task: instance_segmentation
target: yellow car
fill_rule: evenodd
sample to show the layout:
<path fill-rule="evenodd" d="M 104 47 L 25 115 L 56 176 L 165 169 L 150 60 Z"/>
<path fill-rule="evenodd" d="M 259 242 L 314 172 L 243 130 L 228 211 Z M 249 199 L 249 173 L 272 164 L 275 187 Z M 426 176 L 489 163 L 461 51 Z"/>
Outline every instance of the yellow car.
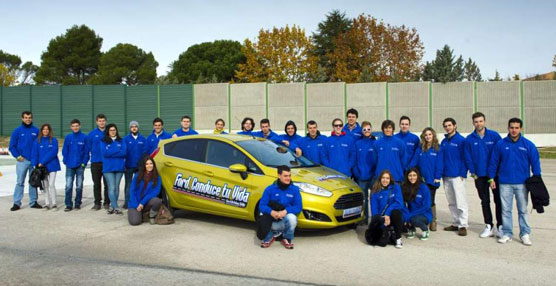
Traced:
<path fill-rule="evenodd" d="M 363 195 L 361 189 L 349 178 L 331 169 L 315 164 L 304 156 L 298 157 L 288 149 L 269 140 L 243 135 L 195 135 L 160 141 L 158 148 L 152 154 L 162 180 L 162 197 L 169 210 L 181 209 L 253 221 L 259 217 L 258 204 L 266 187 L 274 183 L 278 178 L 276 166 L 286 165 L 291 168 L 292 180 L 301 190 L 303 210 L 298 217 L 298 228 L 313 229 L 333 228 L 338 226 L 355 224 L 362 220 Z"/>

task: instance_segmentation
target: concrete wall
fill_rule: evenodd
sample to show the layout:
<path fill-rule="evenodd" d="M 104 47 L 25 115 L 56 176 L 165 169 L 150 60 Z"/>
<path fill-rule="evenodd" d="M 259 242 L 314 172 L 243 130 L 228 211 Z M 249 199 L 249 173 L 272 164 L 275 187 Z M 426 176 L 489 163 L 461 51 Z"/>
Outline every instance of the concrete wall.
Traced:
<path fill-rule="evenodd" d="M 344 91 L 345 83 L 338 82 L 340 83 L 320 83 L 307 85 L 307 120 L 314 120 L 318 123 L 320 131 L 332 131 L 332 120 L 335 118 L 340 118 L 344 120 L 345 109 L 344 102 Z"/>

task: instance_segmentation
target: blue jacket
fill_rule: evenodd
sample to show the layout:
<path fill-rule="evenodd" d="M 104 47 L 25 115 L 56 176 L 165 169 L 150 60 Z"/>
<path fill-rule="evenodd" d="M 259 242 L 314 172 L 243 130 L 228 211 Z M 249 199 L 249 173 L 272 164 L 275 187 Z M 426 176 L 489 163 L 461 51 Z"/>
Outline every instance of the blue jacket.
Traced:
<path fill-rule="evenodd" d="M 173 138 L 171 134 L 163 130 L 159 136 L 156 136 L 156 135 L 153 129 L 153 132 L 147 138 L 147 145 L 145 151 L 146 153 L 151 154 L 158 146 L 159 141 L 161 140 Z"/>
<path fill-rule="evenodd" d="M 91 163 L 97 163 L 102 162 L 102 155 L 100 146 L 100 142 L 101 140 L 104 136 L 104 131 L 100 130 L 98 127 L 93 130 L 87 135 L 87 148 L 88 150 L 91 154 L 90 159 Z"/>
<path fill-rule="evenodd" d="M 347 176 L 347 177 L 351 177 L 352 173 L 351 170 L 355 164 L 355 143 L 353 138 L 342 133 L 343 134 L 339 136 L 334 134 L 326 138 L 326 153 L 328 156 L 327 160 L 325 161 L 325 165 Z"/>
<path fill-rule="evenodd" d="M 89 152 L 87 144 L 87 136 L 80 131 L 76 133 L 71 133 L 65 136 L 62 152 L 63 158 L 63 162 L 67 168 L 75 168 L 81 166 L 82 164 L 87 165 L 89 158 Z"/>
<path fill-rule="evenodd" d="M 359 124 L 359 123 L 356 122 L 356 127 L 353 127 L 355 128 L 351 130 L 349 129 L 349 125 L 347 122 L 344 126 L 342 130 L 343 131 L 349 136 L 356 141 L 362 138 L 362 129 Z"/>
<path fill-rule="evenodd" d="M 374 143 L 377 141 L 368 138 L 363 137 L 355 142 L 355 165 L 353 169 L 355 177 L 359 180 L 370 180 L 373 178 L 375 170 L 377 158 L 376 157 L 376 153 L 374 149 Z"/>
<path fill-rule="evenodd" d="M 266 137 L 264 136 L 262 131 L 259 131 L 253 132 L 249 135 L 252 135 L 256 137 L 263 138 L 270 140 L 278 144 L 281 144 L 281 141 L 278 135 L 279 134 L 277 134 L 271 130 L 270 130 L 268 135 Z"/>
<path fill-rule="evenodd" d="M 318 133 L 314 139 L 309 136 L 303 137 L 296 142 L 298 146 L 302 151 L 303 155 L 312 161 L 317 164 L 326 165 L 325 162 L 327 161 L 326 144 L 327 137 Z"/>
<path fill-rule="evenodd" d="M 299 147 L 297 143 L 298 139 L 299 140 L 303 138 L 299 135 L 295 134 L 292 136 L 286 135 L 288 134 L 282 134 L 284 135 L 279 135 L 277 136 L 279 139 L 280 144 L 282 144 L 282 141 L 288 141 L 290 144 L 289 149 L 295 152 L 295 149 Z"/>
<path fill-rule="evenodd" d="M 252 135 L 253 131 L 241 131 L 236 134 L 240 135 Z"/>
<path fill-rule="evenodd" d="M 411 218 L 417 215 L 424 215 L 428 219 L 428 223 L 432 222 L 433 216 L 431 206 L 431 196 L 430 191 L 426 185 L 426 184 L 421 183 L 417 194 L 414 200 L 407 202 L 407 207 L 404 220 L 409 223 Z"/>
<path fill-rule="evenodd" d="M 174 131 L 173 134 L 175 134 L 179 137 L 190 135 L 194 135 L 198 134 L 198 132 L 191 128 L 186 132 L 182 130 L 181 126 L 180 128 Z M 162 138 L 165 139 L 167 138 Z"/>
<path fill-rule="evenodd" d="M 114 172 L 125 172 L 125 161 L 127 148 L 125 143 L 123 139 L 119 141 L 114 141 L 110 143 L 107 143 L 101 140 L 101 147 L 103 158 L 103 173 Z"/>
<path fill-rule="evenodd" d="M 302 200 L 299 188 L 292 183 L 287 189 L 283 190 L 279 188 L 277 182 L 276 182 L 266 188 L 261 198 L 259 205 L 259 210 L 264 214 L 270 214 L 272 209 L 268 204 L 272 201 L 279 203 L 285 207 L 287 213 L 291 213 L 297 215 L 301 212 L 302 208 Z"/>
<path fill-rule="evenodd" d="M 53 136 L 51 143 L 48 137 L 42 137 L 40 142 L 37 140 L 35 140 L 32 150 L 31 161 L 32 166 L 35 166 L 40 163 L 45 166 L 48 172 L 53 172 L 60 171 L 61 169 L 59 161 L 57 154 L 59 149 L 58 144 L 58 140 Z"/>
<path fill-rule="evenodd" d="M 396 184 L 392 184 L 387 188 L 374 193 L 371 196 L 371 212 L 372 216 L 377 215 L 382 215 L 383 210 L 385 210 L 384 215 L 389 216 L 393 210 L 400 210 L 403 214 L 404 205 L 402 192 L 400 186 Z"/>
<path fill-rule="evenodd" d="M 401 132 L 400 132 L 395 135 L 394 136 L 403 141 L 406 145 L 406 151 L 405 155 L 404 166 L 406 166 L 406 171 L 409 165 L 409 164 L 415 155 L 415 151 L 420 147 L 420 138 L 416 135 L 410 132 L 405 133 Z"/>
<path fill-rule="evenodd" d="M 394 180 L 398 182 L 403 181 L 404 177 L 404 173 L 405 167 L 404 163 L 406 148 L 406 144 L 401 140 L 393 136 L 385 136 L 375 142 L 375 151 L 377 154 L 377 164 L 375 173 L 375 177 L 378 177 L 381 172 L 386 169 L 391 172 Z"/>
<path fill-rule="evenodd" d="M 465 162 L 465 156 L 464 152 L 465 138 L 457 132 L 450 138 L 446 133 L 444 138 L 441 143 L 441 148 L 443 153 L 444 163 L 443 177 L 458 177 L 467 178 L 467 170 Z"/>
<path fill-rule="evenodd" d="M 444 161 L 442 149 L 440 149 L 437 151 L 433 148 L 429 148 L 427 151 L 423 152 L 420 146 L 416 151 L 414 156 L 412 160 L 409 165 L 408 169 L 414 167 L 418 167 L 421 173 L 421 175 L 427 184 L 438 187 L 440 186 L 440 182 L 436 183 L 434 181 L 435 179 L 440 180 L 442 177 L 444 166 Z"/>
<path fill-rule="evenodd" d="M 490 156 L 494 147 L 499 140 L 501 140 L 501 136 L 496 132 L 485 128 L 485 134 L 482 139 L 475 131 L 466 137 L 465 148 L 465 157 L 466 165 L 470 173 L 478 176 L 483 177 L 488 175 L 488 165 L 490 161 Z"/>
<path fill-rule="evenodd" d="M 495 178 L 497 169 L 498 171 L 499 184 L 524 184 L 527 178 L 529 178 L 532 170 L 533 175 L 541 175 L 541 170 L 539 154 L 535 144 L 522 136 L 515 142 L 508 136 L 498 142 L 492 151 L 488 172 L 490 178 Z"/>
<path fill-rule="evenodd" d="M 27 127 L 23 123 L 13 131 L 10 139 L 9 150 L 14 158 L 21 156 L 30 161 L 33 145 L 36 140 L 39 133 L 39 129 L 31 124 L 31 125 Z"/>
<path fill-rule="evenodd" d="M 150 154 L 146 152 L 147 144 L 147 139 L 139 133 L 137 135 L 137 139 L 135 139 L 131 133 L 122 139 L 125 141 L 127 151 L 126 152 L 126 159 L 125 168 L 137 168 L 137 164 L 144 154 Z"/>
<path fill-rule="evenodd" d="M 149 200 L 159 195 L 161 188 L 161 176 L 158 177 L 156 186 L 154 186 L 152 181 L 148 183 L 146 188 L 143 192 L 144 181 L 140 181 L 137 185 L 137 172 L 133 178 L 130 187 L 130 195 L 129 199 L 128 206 L 131 210 L 131 208 L 135 209 L 141 204 L 145 207 Z"/>

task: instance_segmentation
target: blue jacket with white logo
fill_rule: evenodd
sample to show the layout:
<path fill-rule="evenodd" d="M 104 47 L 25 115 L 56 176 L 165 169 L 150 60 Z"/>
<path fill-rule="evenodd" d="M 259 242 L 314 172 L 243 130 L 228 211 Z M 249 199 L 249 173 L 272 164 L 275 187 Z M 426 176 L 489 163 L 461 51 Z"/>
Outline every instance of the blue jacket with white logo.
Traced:
<path fill-rule="evenodd" d="M 59 149 L 58 144 L 58 140 L 53 136 L 52 141 L 47 137 L 42 137 L 40 141 L 35 140 L 32 150 L 31 161 L 32 166 L 38 165 L 39 163 L 46 167 L 48 172 L 53 172 L 60 171 L 61 169 L 59 161 L 57 154 Z"/>
<path fill-rule="evenodd" d="M 402 133 L 404 132 L 400 132 L 395 135 L 394 136 L 403 141 L 406 145 L 406 150 L 404 162 L 404 166 L 406 166 L 406 171 L 407 169 L 409 164 L 415 155 L 415 151 L 420 147 L 420 140 L 418 136 L 410 132 Z"/>
<path fill-rule="evenodd" d="M 135 139 L 131 133 L 124 137 L 123 139 L 126 145 L 126 159 L 125 168 L 137 168 L 137 164 L 144 154 L 149 154 L 146 152 L 147 144 L 147 139 L 138 133 Z"/>
<path fill-rule="evenodd" d="M 300 140 L 302 137 L 299 135 L 295 134 L 292 136 L 287 135 L 289 134 L 284 134 L 276 136 L 280 139 L 279 140 L 280 144 L 283 144 L 282 141 L 288 141 L 290 145 L 289 146 L 288 148 L 292 151 L 295 152 L 295 149 L 299 147 L 297 143 L 297 140 Z"/>
<path fill-rule="evenodd" d="M 404 162 L 406 149 L 406 144 L 401 140 L 393 136 L 385 136 L 375 142 L 375 151 L 377 154 L 377 164 L 375 173 L 375 177 L 378 177 L 381 172 L 386 169 L 391 172 L 394 180 L 398 182 L 403 181 L 403 177 L 405 168 Z"/>
<path fill-rule="evenodd" d="M 457 132 L 450 138 L 446 133 L 444 138 L 441 143 L 441 148 L 443 153 L 444 163 L 443 177 L 458 177 L 467 178 L 467 170 L 465 162 L 465 156 L 464 152 L 465 138 Z"/>
<path fill-rule="evenodd" d="M 160 140 L 168 139 L 173 138 L 171 134 L 163 130 L 161 132 L 158 136 L 155 133 L 153 129 L 153 132 L 147 138 L 147 144 L 145 153 L 146 152 L 150 155 L 158 146 Z"/>
<path fill-rule="evenodd" d="M 497 169 L 498 171 L 499 184 L 524 184 L 527 178 L 529 178 L 532 170 L 533 175 L 541 175 L 541 170 L 539 154 L 537 148 L 532 142 L 520 135 L 519 139 L 515 142 L 508 136 L 498 142 L 492 151 L 488 172 L 490 178 L 495 178 Z"/>
<path fill-rule="evenodd" d="M 100 130 L 98 127 L 93 130 L 87 135 L 87 148 L 91 155 L 90 154 L 90 159 L 91 163 L 98 163 L 102 162 L 102 155 L 100 146 L 100 142 L 104 136 L 104 131 Z"/>
<path fill-rule="evenodd" d="M 390 216 L 393 210 L 400 210 L 403 215 L 404 208 L 403 197 L 400 186 L 397 184 L 392 184 L 386 188 L 372 194 L 371 197 L 371 212 L 372 216 L 377 215 L 383 215 Z M 384 210 L 384 214 L 382 213 Z"/>
<path fill-rule="evenodd" d="M 74 168 L 78 167 L 82 165 L 87 165 L 89 158 L 89 152 L 87 144 L 87 136 L 80 131 L 76 133 L 71 133 L 65 136 L 62 152 L 63 158 L 63 162 L 67 168 Z"/>
<path fill-rule="evenodd" d="M 137 172 L 133 177 L 130 188 L 130 196 L 128 206 L 131 209 L 135 209 L 141 204 L 144 206 L 146 206 L 150 199 L 158 196 L 160 192 L 161 188 L 161 179 L 160 175 L 157 179 L 157 183 L 155 187 L 152 181 L 147 184 L 145 190 L 143 190 L 144 182 L 142 179 L 137 185 Z"/>
<path fill-rule="evenodd" d="M 351 170 L 355 163 L 355 145 L 354 139 L 350 136 L 348 136 L 343 133 L 339 136 L 334 134 L 326 138 L 326 154 L 329 156 L 325 162 L 326 166 L 331 168 L 347 176 L 347 177 L 351 177 L 352 173 Z"/>
<path fill-rule="evenodd" d="M 356 126 L 351 130 L 349 129 L 349 125 L 347 122 L 344 126 L 342 130 L 343 131 L 347 134 L 345 135 L 352 137 L 353 140 L 356 141 L 362 138 L 362 129 L 359 124 L 359 123 L 356 122 Z"/>
<path fill-rule="evenodd" d="M 113 141 L 108 143 L 101 139 L 101 147 L 103 158 L 103 173 L 114 172 L 125 172 L 125 161 L 127 148 L 125 143 L 123 139 L 119 141 Z"/>
<path fill-rule="evenodd" d="M 435 179 L 440 180 L 442 177 L 444 166 L 444 162 L 443 153 L 441 149 L 437 151 L 433 148 L 429 148 L 428 150 L 423 152 L 420 146 L 416 151 L 415 155 L 409 165 L 408 169 L 414 167 L 418 167 L 421 173 L 421 175 L 427 184 L 438 187 L 440 186 L 440 182 L 436 183 L 434 181 Z"/>
<path fill-rule="evenodd" d="M 272 208 L 268 205 L 272 201 L 279 203 L 285 207 L 287 213 L 291 213 L 297 215 L 301 212 L 302 208 L 302 200 L 299 187 L 293 185 L 293 183 L 284 190 L 280 189 L 276 182 L 266 188 L 261 198 L 259 205 L 259 211 L 265 214 L 271 214 Z"/>
<path fill-rule="evenodd" d="M 416 196 L 414 200 L 407 202 L 407 207 L 406 212 L 404 215 L 404 220 L 409 223 L 410 223 L 411 218 L 417 215 L 424 215 L 428 219 L 428 223 L 432 222 L 433 216 L 431 208 L 431 196 L 430 191 L 426 185 L 421 183 L 418 191 Z"/>
<path fill-rule="evenodd" d="M 13 131 L 11 135 L 9 147 L 10 152 L 14 158 L 21 156 L 30 161 L 33 145 L 36 140 L 39 133 L 39 129 L 33 125 L 25 126 L 23 123 Z"/>
<path fill-rule="evenodd" d="M 172 133 L 176 135 L 179 137 L 190 135 L 194 135 L 198 134 L 198 132 L 191 128 L 186 132 L 185 130 L 184 132 L 182 128 L 179 128 Z M 168 138 L 164 138 L 162 139 L 166 139 Z"/>
<path fill-rule="evenodd" d="M 302 151 L 303 155 L 309 159 L 317 164 L 326 165 L 325 162 L 327 162 L 326 143 L 326 136 L 318 134 L 315 138 L 312 138 L 308 135 L 300 139 L 296 142 L 298 146 Z"/>
<path fill-rule="evenodd" d="M 496 131 L 490 130 L 485 128 L 485 134 L 482 139 L 475 131 L 466 137 L 465 150 L 465 155 L 466 165 L 470 173 L 478 176 L 483 177 L 488 175 L 488 165 L 490 161 L 490 156 L 494 147 L 499 140 L 501 140 L 501 136 Z"/>
<path fill-rule="evenodd" d="M 377 160 L 376 153 L 374 149 L 374 145 L 376 141 L 369 138 L 363 137 L 355 142 L 355 165 L 353 169 L 354 175 L 358 180 L 362 180 L 367 181 L 372 179 L 374 175 Z"/>

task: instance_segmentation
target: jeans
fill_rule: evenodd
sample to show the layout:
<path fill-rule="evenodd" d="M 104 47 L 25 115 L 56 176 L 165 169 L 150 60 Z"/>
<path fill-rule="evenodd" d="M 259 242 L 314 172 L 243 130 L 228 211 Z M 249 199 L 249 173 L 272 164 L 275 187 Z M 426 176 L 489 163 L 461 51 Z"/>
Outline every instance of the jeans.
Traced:
<path fill-rule="evenodd" d="M 92 178 L 94 185 L 93 190 L 94 188 L 94 205 L 101 205 L 102 201 L 101 180 L 104 181 L 104 204 L 106 205 L 110 204 L 110 201 L 108 193 L 108 186 L 106 178 L 103 179 L 103 175 L 102 170 L 103 165 L 102 162 L 91 163 L 91 172 Z"/>
<path fill-rule="evenodd" d="M 16 164 L 16 172 L 17 180 L 16 185 L 14 191 L 13 200 L 15 205 L 21 206 L 21 201 L 24 195 L 24 186 L 26 179 L 27 173 L 31 174 L 33 167 L 31 166 L 31 162 L 25 159 L 23 162 L 17 161 Z M 36 203 L 38 196 L 36 188 L 29 185 L 29 205 L 31 206 Z"/>
<path fill-rule="evenodd" d="M 428 230 L 428 226 L 426 226 L 430 223 L 427 218 L 423 215 L 416 215 L 412 217 L 411 216 L 410 221 L 412 226 L 412 230 L 415 230 L 416 227 L 420 228 L 422 231 L 426 231 Z"/>
<path fill-rule="evenodd" d="M 294 232 L 297 225 L 297 216 L 289 212 L 282 220 L 273 222 L 271 228 L 271 230 L 263 241 L 267 242 L 271 240 L 273 236 L 277 236 L 281 233 L 284 238 L 292 241 L 294 237 Z"/>
<path fill-rule="evenodd" d="M 82 202 L 82 195 L 84 175 L 84 169 L 86 168 L 80 166 L 75 168 L 66 168 L 66 172 L 65 179 L 66 177 L 65 196 L 65 203 L 66 207 L 71 208 L 75 206 L 76 207 L 80 206 Z M 75 205 L 72 204 L 72 194 L 74 179 L 75 181 L 75 188 L 76 192 L 75 201 Z"/>
<path fill-rule="evenodd" d="M 513 200 L 514 195 L 515 195 L 518 212 L 518 216 L 520 231 L 520 237 L 530 233 L 531 232 L 528 220 L 527 206 L 528 200 L 528 192 L 526 189 L 524 184 L 500 184 L 500 194 L 502 206 L 502 214 L 503 230 L 504 236 L 512 237 L 513 233 L 513 220 L 512 216 Z"/>
<path fill-rule="evenodd" d="M 363 192 L 364 202 L 364 207 L 365 223 L 367 223 L 369 215 L 369 193 L 371 186 L 372 188 L 371 181 L 372 180 L 357 180 L 357 182 L 359 186 Z"/>
<path fill-rule="evenodd" d="M 143 221 L 143 213 L 148 212 L 149 212 L 149 218 L 154 218 L 158 212 L 161 206 L 162 202 L 161 198 L 155 197 L 151 199 L 150 199 L 140 212 L 135 208 L 130 208 L 127 213 L 128 215 L 128 220 L 130 224 L 131 225 L 135 226 L 136 225 L 140 225 Z"/>
<path fill-rule="evenodd" d="M 137 171 L 137 168 L 126 168 L 125 175 L 125 188 L 124 186 L 125 194 L 125 203 L 126 207 L 129 201 L 130 193 L 130 188 L 132 180 L 134 175 Z"/>
<path fill-rule="evenodd" d="M 118 209 L 119 187 L 124 172 L 108 172 L 103 174 L 104 177 L 108 184 L 108 193 L 110 200 L 110 204 L 112 208 L 117 209 Z"/>
<path fill-rule="evenodd" d="M 482 210 L 484 221 L 484 223 L 493 226 L 493 218 L 491 209 L 490 204 L 490 183 L 488 182 L 489 178 L 485 176 L 486 177 L 480 177 L 475 180 L 475 185 L 478 192 L 479 197 L 481 201 Z M 499 191 L 498 178 L 494 179 L 498 187 L 492 190 L 494 199 L 496 220 L 497 222 L 497 227 L 502 225 L 502 219 L 501 200 Z"/>

